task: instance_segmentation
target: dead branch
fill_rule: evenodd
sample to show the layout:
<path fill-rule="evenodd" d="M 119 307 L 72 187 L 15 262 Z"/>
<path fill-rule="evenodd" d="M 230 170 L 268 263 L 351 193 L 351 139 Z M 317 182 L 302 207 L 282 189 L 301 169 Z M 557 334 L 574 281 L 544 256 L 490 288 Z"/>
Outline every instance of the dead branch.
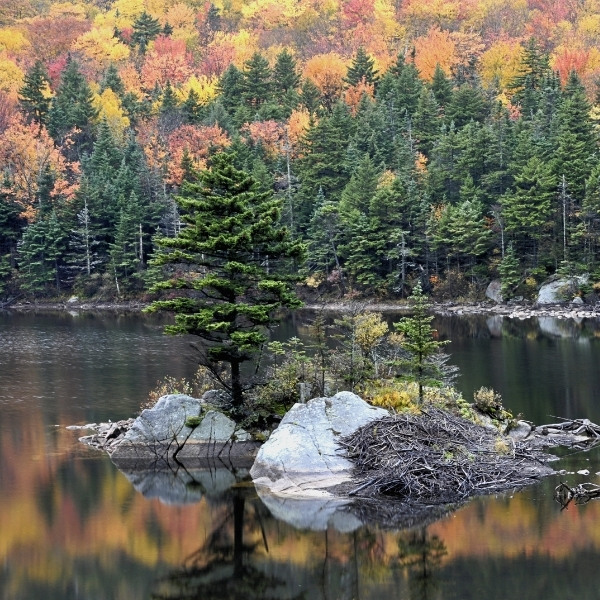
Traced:
<path fill-rule="evenodd" d="M 572 488 L 562 481 L 555 489 L 555 500 L 561 505 L 562 509 L 566 509 L 573 500 L 577 504 L 584 504 L 590 501 L 590 500 L 600 498 L 600 485 L 587 482 L 578 485 Z"/>

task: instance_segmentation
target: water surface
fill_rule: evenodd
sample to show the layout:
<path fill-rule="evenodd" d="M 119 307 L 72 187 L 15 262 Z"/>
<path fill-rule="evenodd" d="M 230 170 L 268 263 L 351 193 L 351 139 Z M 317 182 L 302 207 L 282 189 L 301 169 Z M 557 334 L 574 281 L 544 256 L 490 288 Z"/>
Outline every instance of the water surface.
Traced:
<path fill-rule="evenodd" d="M 557 477 L 515 494 L 476 499 L 429 526 L 409 531 L 387 531 L 381 526 L 364 527 L 350 533 L 335 531 L 302 531 L 272 517 L 251 486 L 207 490 L 196 504 L 175 505 L 142 496 L 105 456 L 77 443 L 77 432 L 66 430 L 66 425 L 127 417 L 135 414 L 158 378 L 190 376 L 196 368 L 189 340 L 164 336 L 160 319 L 141 316 L 0 313 L 0 599 L 34 599 L 251 598 L 362 599 L 421 598 L 467 599 L 521 597 L 532 599 L 595 598 L 600 584 L 600 502 L 561 511 L 551 496 Z M 435 321 L 441 337 L 452 341 L 448 348 L 463 373 L 458 383 L 467 398 L 481 385 L 492 386 L 502 393 L 507 406 L 537 422 L 546 422 L 554 416 L 587 417 L 600 423 L 600 344 L 596 322 L 520 322 L 454 318 Z M 591 476 L 564 476 L 571 484 L 584 480 L 598 482 L 598 453 L 574 454 L 563 461 L 566 469 L 590 468 Z M 282 325 L 280 336 L 306 332 L 304 316 L 298 316 Z"/>

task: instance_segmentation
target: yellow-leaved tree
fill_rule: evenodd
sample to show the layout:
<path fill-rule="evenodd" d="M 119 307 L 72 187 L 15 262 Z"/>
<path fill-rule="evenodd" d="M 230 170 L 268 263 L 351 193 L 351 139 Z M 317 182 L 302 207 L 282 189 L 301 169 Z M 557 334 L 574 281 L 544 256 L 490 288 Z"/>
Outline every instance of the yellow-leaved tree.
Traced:
<path fill-rule="evenodd" d="M 144 0 L 115 0 L 110 11 L 98 13 L 95 18 L 95 25 L 98 27 L 106 26 L 120 30 L 124 28 L 130 28 L 138 17 L 145 11 L 145 4 Z"/>
<path fill-rule="evenodd" d="M 428 81 L 432 80 L 436 67 L 438 63 L 445 73 L 450 73 L 457 60 L 455 44 L 448 31 L 441 30 L 438 26 L 434 26 L 423 36 L 417 38 L 414 43 L 415 53 L 415 64 L 422 78 Z"/>
<path fill-rule="evenodd" d="M 309 59 L 306 63 L 303 72 L 304 77 L 311 79 L 321 92 L 324 104 L 331 107 L 341 96 L 345 86 L 344 81 L 347 69 L 347 61 L 338 54 L 334 52 L 330 52 L 325 54 L 318 54 Z"/>
<path fill-rule="evenodd" d="M 95 27 L 81 35 L 72 45 L 72 49 L 81 51 L 83 55 L 94 62 L 99 70 L 103 70 L 111 63 L 117 62 L 125 60 L 129 57 L 130 53 L 129 47 L 114 36 L 114 29 L 104 26 L 102 27 Z"/>
<path fill-rule="evenodd" d="M 125 129 L 129 126 L 130 122 L 123 109 L 119 98 L 112 89 L 107 88 L 99 95 L 95 93 L 93 99 L 94 105 L 98 111 L 98 121 L 104 120 L 108 125 L 114 138 L 123 142 Z"/>
<path fill-rule="evenodd" d="M 184 41 L 188 47 L 193 46 L 198 38 L 198 31 L 195 26 L 196 22 L 196 11 L 190 6 L 182 2 L 178 2 L 169 8 L 166 12 L 161 22 L 168 23 L 173 29 L 171 36 L 175 39 L 180 39 Z"/>
<path fill-rule="evenodd" d="M 182 103 L 188 98 L 191 91 L 195 92 L 198 101 L 200 105 L 206 105 L 215 98 L 219 94 L 218 78 L 214 76 L 209 76 L 201 75 L 199 76 L 193 75 L 179 87 L 174 91 L 179 102 Z"/>
<path fill-rule="evenodd" d="M 7 93 L 9 97 L 16 98 L 19 90 L 23 84 L 24 74 L 20 67 L 10 58 L 6 52 L 0 52 L 0 91 L 3 91 Z"/>
<path fill-rule="evenodd" d="M 15 53 L 21 52 L 25 48 L 30 45 L 25 35 L 19 29 L 13 28 L 0 29 L 0 51 Z"/>
<path fill-rule="evenodd" d="M 522 57 L 522 47 L 516 40 L 501 39 L 496 41 L 482 54 L 480 64 L 480 71 L 483 85 L 487 87 L 497 82 L 501 90 L 505 90 L 508 84 L 518 75 Z"/>

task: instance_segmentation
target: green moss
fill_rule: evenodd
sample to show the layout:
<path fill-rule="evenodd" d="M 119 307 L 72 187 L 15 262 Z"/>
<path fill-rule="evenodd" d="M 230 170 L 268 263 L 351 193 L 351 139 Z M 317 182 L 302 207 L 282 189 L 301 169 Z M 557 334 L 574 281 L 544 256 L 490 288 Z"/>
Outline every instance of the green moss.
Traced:
<path fill-rule="evenodd" d="M 185 422 L 185 426 L 193 429 L 197 427 L 202 422 L 202 418 L 199 416 L 191 416 L 186 418 Z"/>

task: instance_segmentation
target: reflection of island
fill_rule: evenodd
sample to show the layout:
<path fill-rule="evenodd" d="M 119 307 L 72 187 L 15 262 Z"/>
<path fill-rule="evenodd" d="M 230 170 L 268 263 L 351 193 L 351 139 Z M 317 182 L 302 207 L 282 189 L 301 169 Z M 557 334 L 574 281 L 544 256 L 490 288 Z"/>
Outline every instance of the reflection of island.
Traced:
<path fill-rule="evenodd" d="M 426 600 L 432 597 L 438 581 L 436 572 L 447 549 L 438 537 L 429 535 L 426 526 L 404 531 L 390 532 L 376 525 L 359 527 L 347 531 L 348 520 L 341 520 L 342 527 L 335 527 L 335 521 L 320 530 L 299 529 L 275 518 L 257 496 L 252 485 L 238 484 L 212 500 L 228 507 L 211 530 L 204 543 L 184 561 L 183 565 L 156 580 L 152 596 L 153 600 L 185 600 L 195 598 L 222 600 L 284 598 L 292 599 L 356 600 L 378 596 L 379 590 L 389 587 L 389 597 L 407 600 Z"/>

